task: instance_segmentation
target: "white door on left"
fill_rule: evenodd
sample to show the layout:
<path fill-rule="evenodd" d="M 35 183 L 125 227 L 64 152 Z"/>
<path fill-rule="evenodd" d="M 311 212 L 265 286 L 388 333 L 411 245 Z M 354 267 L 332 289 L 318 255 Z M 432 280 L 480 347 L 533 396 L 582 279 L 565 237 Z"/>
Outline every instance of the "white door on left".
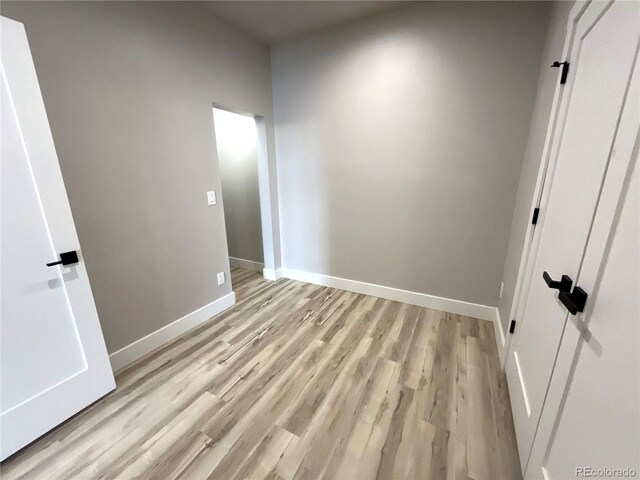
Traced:
<path fill-rule="evenodd" d="M 115 384 L 77 236 L 23 24 L 1 17 L 1 44 L 0 234 L 0 459 L 4 459 L 113 389 Z M 65 265 L 46 266 L 60 259 L 59 254 L 74 251 L 79 259 Z M 61 257 L 67 262 L 72 254 Z"/>

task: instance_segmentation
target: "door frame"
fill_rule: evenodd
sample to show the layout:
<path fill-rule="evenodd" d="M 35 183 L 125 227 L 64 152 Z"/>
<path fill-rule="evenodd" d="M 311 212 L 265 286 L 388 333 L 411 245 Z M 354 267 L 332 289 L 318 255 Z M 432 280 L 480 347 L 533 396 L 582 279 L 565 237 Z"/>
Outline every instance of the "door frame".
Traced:
<path fill-rule="evenodd" d="M 260 210 L 264 265 L 262 273 L 265 279 L 274 281 L 282 277 L 282 268 L 278 261 L 279 256 L 276 247 L 275 235 L 279 232 L 278 219 L 272 212 L 277 212 L 277 181 L 274 155 L 269 156 L 269 145 L 266 120 L 264 115 L 244 111 L 213 102 L 212 108 L 226 111 L 249 117 L 255 120 L 257 135 L 257 157 L 259 189 Z M 214 141 L 218 144 L 215 135 L 215 120 L 214 123 Z M 227 258 L 229 258 L 228 249 L 227 250 Z M 273 161 L 269 162 L 271 157 Z"/>
<path fill-rule="evenodd" d="M 624 200 L 624 193 L 630 181 L 635 165 L 639 162 L 640 138 L 640 122 L 636 105 L 640 105 L 640 42 L 636 48 L 634 65 L 629 78 L 625 100 L 618 126 L 610 152 L 610 159 L 614 155 L 622 160 L 608 165 L 584 255 L 576 281 L 589 292 L 592 299 L 596 297 L 603 264 L 611 244 L 615 223 Z M 564 399 L 570 387 L 572 376 L 577 366 L 582 340 L 588 342 L 590 337 L 589 324 L 594 302 L 587 301 L 585 311 L 577 316 L 569 315 L 560 344 L 529 458 L 524 474 L 526 478 L 549 478 L 543 465 L 557 425 L 562 415 Z"/>
<path fill-rule="evenodd" d="M 568 102 L 564 87 L 572 87 L 574 77 L 570 76 L 570 82 L 564 85 L 560 84 L 561 71 L 558 71 L 557 81 L 551 108 L 539 169 L 529 212 L 530 219 L 535 209 L 539 209 L 538 219 L 535 225 L 529 222 L 525 233 L 524 246 L 521 254 L 516 281 L 514 298 L 509 313 L 509 319 L 519 319 L 522 315 L 526 297 L 523 293 L 528 291 L 532 275 L 534 252 L 538 250 L 539 236 L 535 233 L 541 231 L 545 216 L 548 193 L 559 151 L 560 142 L 557 138 L 559 131 L 559 118 L 566 118 L 568 107 Z M 577 0 L 571 10 L 567 21 L 565 37 L 561 60 L 571 62 L 575 59 L 571 56 L 574 39 L 576 24 L 588 7 L 592 0 L 581 1 Z M 510 334 L 504 342 L 504 352 L 501 363 L 501 368 L 504 372 L 512 353 L 513 339 L 514 335 Z"/>

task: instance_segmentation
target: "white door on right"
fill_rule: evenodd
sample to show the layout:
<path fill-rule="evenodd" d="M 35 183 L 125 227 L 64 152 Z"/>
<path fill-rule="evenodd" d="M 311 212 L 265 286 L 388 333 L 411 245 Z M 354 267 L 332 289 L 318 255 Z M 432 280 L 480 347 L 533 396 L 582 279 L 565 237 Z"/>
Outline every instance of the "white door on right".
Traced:
<path fill-rule="evenodd" d="M 610 229 L 603 228 L 601 238 L 608 238 L 603 249 L 592 249 L 593 241 L 589 245 L 581 273 L 580 284 L 591 285 L 589 302 L 582 319 L 586 324 L 579 335 L 573 322 L 569 323 L 562 341 L 561 350 L 543 412 L 526 474 L 531 479 L 563 480 L 588 477 L 616 478 L 623 477 L 637 478 L 640 472 L 640 380 L 638 375 L 640 326 L 640 185 L 637 152 L 636 158 L 628 172 L 620 203 Z M 636 94 L 634 109 L 636 134 L 640 117 L 640 102 Z M 567 370 L 570 374 L 556 379 L 557 370 Z"/>
<path fill-rule="evenodd" d="M 518 446 L 522 468 L 526 468 L 560 344 L 571 306 L 569 302 L 560 300 L 560 291 L 568 288 L 568 281 L 560 282 L 563 275 L 572 281 L 571 289 L 575 289 L 591 227 L 629 85 L 640 34 L 637 2 L 591 2 L 575 24 L 568 83 L 565 98 L 566 115 L 560 119 L 556 137 L 559 142 L 557 161 L 550 175 L 550 185 L 546 186 L 548 198 L 541 211 L 542 222 L 535 241 L 537 248 L 532 254 L 531 280 L 522 312 L 517 324 L 513 347 L 506 367 Z M 575 304 L 579 303 L 577 297 L 571 297 Z"/>

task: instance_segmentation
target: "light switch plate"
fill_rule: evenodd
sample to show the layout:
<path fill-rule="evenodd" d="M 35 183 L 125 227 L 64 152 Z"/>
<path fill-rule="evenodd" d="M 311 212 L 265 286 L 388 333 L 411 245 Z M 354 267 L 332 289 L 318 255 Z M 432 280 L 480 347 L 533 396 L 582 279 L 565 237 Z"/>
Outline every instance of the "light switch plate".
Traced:
<path fill-rule="evenodd" d="M 207 197 L 208 205 L 215 205 L 216 203 L 216 196 L 215 191 L 208 191 L 207 193 Z"/>
<path fill-rule="evenodd" d="M 504 282 L 501 282 L 500 287 L 499 293 L 499 297 L 502 298 L 503 294 L 504 284 Z"/>
<path fill-rule="evenodd" d="M 217 280 L 218 286 L 219 286 L 225 283 L 225 276 L 224 272 L 219 272 L 217 275 Z"/>

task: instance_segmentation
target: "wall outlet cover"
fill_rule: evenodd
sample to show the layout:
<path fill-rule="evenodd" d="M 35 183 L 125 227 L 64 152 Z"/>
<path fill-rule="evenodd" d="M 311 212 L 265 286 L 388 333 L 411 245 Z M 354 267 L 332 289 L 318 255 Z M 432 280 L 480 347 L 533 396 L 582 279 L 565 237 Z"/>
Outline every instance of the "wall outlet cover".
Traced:
<path fill-rule="evenodd" d="M 224 272 L 219 272 L 217 275 L 217 280 L 218 286 L 219 286 L 225 283 L 225 276 Z"/>

